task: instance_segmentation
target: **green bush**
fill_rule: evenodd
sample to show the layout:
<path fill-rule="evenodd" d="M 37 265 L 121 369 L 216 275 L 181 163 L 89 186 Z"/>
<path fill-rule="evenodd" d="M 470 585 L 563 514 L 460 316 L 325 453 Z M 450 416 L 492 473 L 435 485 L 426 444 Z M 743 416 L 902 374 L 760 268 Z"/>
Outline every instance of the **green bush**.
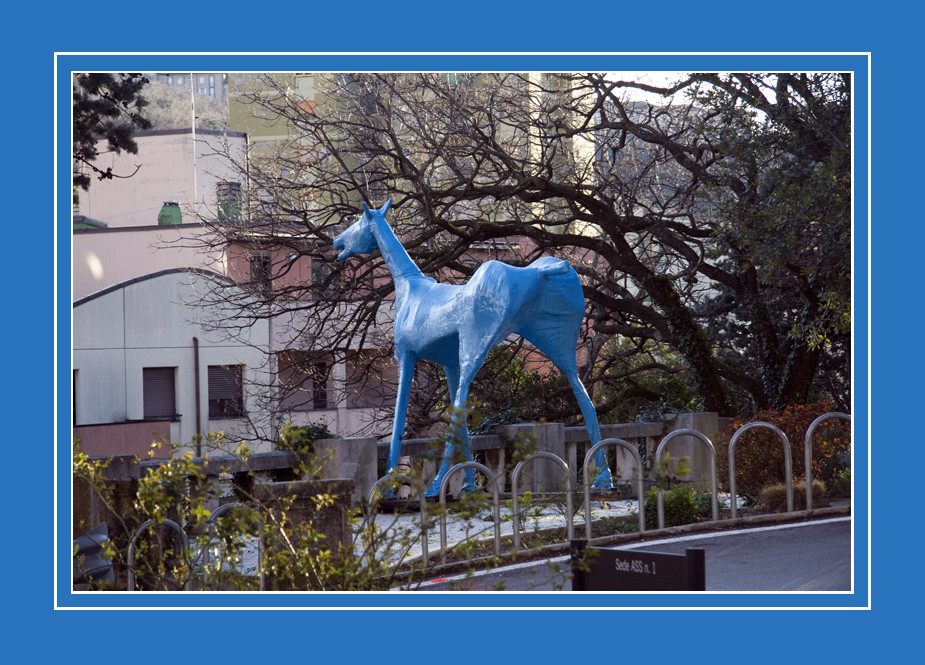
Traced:
<path fill-rule="evenodd" d="M 287 422 L 282 425 L 279 438 L 275 446 L 277 450 L 294 452 L 300 455 L 314 454 L 313 444 L 314 440 L 340 438 L 331 432 L 325 423 L 311 423 L 305 426 L 295 426 L 291 422 Z"/>
<path fill-rule="evenodd" d="M 829 492 L 832 497 L 839 498 L 850 498 L 851 494 L 851 471 L 848 467 L 837 471 L 834 475 L 832 479 L 828 482 Z"/>
<path fill-rule="evenodd" d="M 676 526 L 696 522 L 698 515 L 698 508 L 695 499 L 695 492 L 690 484 L 679 484 L 663 493 L 665 523 L 666 527 Z M 645 502 L 646 524 L 647 528 L 656 528 L 658 524 L 657 517 L 657 488 L 652 488 L 645 493 Z"/>
<path fill-rule="evenodd" d="M 354 531 L 356 550 L 328 537 L 331 532 L 326 521 L 341 509 L 321 485 L 315 494 L 302 495 L 298 504 L 296 494 L 275 497 L 254 494 L 256 471 L 209 477 L 191 452 L 180 456 L 178 444 L 173 444 L 174 456 L 152 468 L 138 480 L 135 495 L 119 503 L 112 484 L 103 473 L 107 461 L 93 459 L 81 452 L 77 441 L 74 447 L 74 480 L 94 490 L 112 528 L 109 555 L 117 574 L 117 590 L 125 587 L 129 566 L 128 549 L 131 535 L 150 518 L 156 522 L 137 539 L 133 570 L 136 590 L 177 591 L 189 588 L 196 590 L 249 591 L 258 589 L 258 571 L 241 567 L 248 538 L 260 537 L 263 542 L 260 571 L 265 574 L 266 589 L 307 591 L 388 590 L 400 584 L 412 589 L 425 574 L 408 561 L 410 548 L 420 535 L 415 529 L 386 531 L 384 517 L 374 524 L 357 511 L 349 510 L 346 516 Z M 230 479 L 236 500 L 246 504 L 246 508 L 230 510 L 212 522 L 207 504 L 225 493 Z M 320 476 L 321 457 L 309 455 L 298 467 L 295 479 L 305 480 Z M 286 431 L 296 451 L 309 443 L 306 432 Z M 164 523 L 168 519 L 181 525 L 189 540 L 186 547 Z M 423 487 L 423 477 L 409 478 L 413 496 Z M 250 453 L 242 444 L 235 455 L 245 467 Z M 433 521 L 437 506 L 428 506 L 428 518 Z M 199 555 L 208 548 L 209 561 Z"/>

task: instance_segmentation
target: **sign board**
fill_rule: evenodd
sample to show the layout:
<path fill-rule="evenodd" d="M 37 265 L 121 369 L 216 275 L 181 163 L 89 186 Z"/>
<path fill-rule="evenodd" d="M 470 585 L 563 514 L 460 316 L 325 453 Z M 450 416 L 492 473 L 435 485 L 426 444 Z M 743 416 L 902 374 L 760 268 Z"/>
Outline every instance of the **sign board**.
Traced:
<path fill-rule="evenodd" d="M 687 549 L 685 554 L 675 554 L 588 547 L 585 540 L 572 540 L 571 545 L 572 590 L 577 591 L 705 591 L 705 553 L 703 549 Z"/>

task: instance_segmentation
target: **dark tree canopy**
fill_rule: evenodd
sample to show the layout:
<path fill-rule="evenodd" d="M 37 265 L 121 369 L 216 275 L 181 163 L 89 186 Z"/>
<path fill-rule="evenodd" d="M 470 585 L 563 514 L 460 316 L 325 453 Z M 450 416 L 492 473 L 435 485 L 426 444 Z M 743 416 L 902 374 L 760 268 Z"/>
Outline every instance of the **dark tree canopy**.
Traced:
<path fill-rule="evenodd" d="M 95 163 L 99 155 L 99 141 L 106 141 L 106 151 L 117 153 L 126 152 L 137 154 L 137 145 L 133 137 L 136 130 L 150 129 L 151 123 L 141 114 L 146 103 L 140 92 L 149 79 L 140 74 L 78 73 L 73 76 L 73 139 L 74 185 L 86 191 L 91 183 L 91 173 L 101 180 L 133 175 L 112 173 L 112 167 L 100 168 Z"/>
<path fill-rule="evenodd" d="M 333 261 L 329 242 L 365 201 L 374 206 L 395 198 L 391 221 L 421 269 L 444 280 L 463 280 L 473 273 L 472 255 L 525 263 L 544 253 L 569 258 L 583 279 L 590 323 L 580 339 L 584 380 L 602 413 L 630 404 L 690 405 L 729 416 L 831 396 L 840 409 L 849 402 L 851 267 L 851 108 L 849 76 L 840 74 L 688 74 L 672 86 L 659 87 L 589 74 L 408 74 L 316 75 L 316 99 L 310 110 L 276 78 L 267 77 L 264 91 L 249 97 L 254 113 L 280 118 L 295 128 L 293 142 L 238 164 L 247 183 L 246 218 L 267 240 L 324 256 L 326 278 L 316 284 L 272 289 L 273 313 L 292 312 L 293 339 L 317 339 L 321 330 L 329 348 L 345 350 L 372 337 L 391 293 L 391 282 L 369 277 L 382 266 L 377 255 L 343 264 Z M 225 243 L 241 237 L 241 228 L 205 219 L 215 232 L 214 242 Z M 323 295 L 336 283 L 344 297 L 336 304 Z M 266 316 L 266 307 L 245 310 L 240 316 Z M 273 276 L 283 285 L 287 267 Z"/>

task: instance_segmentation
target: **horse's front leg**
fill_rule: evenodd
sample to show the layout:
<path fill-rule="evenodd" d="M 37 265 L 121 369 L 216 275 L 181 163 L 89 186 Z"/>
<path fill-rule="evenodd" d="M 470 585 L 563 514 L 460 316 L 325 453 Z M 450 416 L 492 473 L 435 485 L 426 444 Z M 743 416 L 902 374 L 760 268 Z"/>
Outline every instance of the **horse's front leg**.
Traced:
<path fill-rule="evenodd" d="M 398 465 L 401 454 L 403 436 L 409 401 L 411 385 L 415 367 L 416 359 L 412 354 L 407 353 L 398 356 L 399 372 L 399 378 L 388 462 L 388 471 L 395 469 Z"/>

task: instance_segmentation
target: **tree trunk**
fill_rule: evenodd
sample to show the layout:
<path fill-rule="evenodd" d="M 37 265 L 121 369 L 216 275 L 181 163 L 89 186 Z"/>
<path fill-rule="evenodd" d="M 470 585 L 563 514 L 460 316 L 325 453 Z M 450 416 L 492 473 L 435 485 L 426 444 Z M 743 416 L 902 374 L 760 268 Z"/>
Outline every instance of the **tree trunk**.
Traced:
<path fill-rule="evenodd" d="M 670 282 L 661 277 L 651 274 L 643 282 L 647 292 L 663 311 L 668 321 L 671 337 L 669 341 L 687 360 L 706 410 L 724 414 L 728 414 L 728 406 L 709 340 L 704 330 L 694 320 L 690 312 L 683 304 Z"/>
<path fill-rule="evenodd" d="M 792 404 L 804 404 L 808 402 L 822 351 L 821 347 L 811 348 L 801 343 L 790 354 L 785 368 L 783 382 L 776 401 L 778 406 L 784 406 Z"/>

